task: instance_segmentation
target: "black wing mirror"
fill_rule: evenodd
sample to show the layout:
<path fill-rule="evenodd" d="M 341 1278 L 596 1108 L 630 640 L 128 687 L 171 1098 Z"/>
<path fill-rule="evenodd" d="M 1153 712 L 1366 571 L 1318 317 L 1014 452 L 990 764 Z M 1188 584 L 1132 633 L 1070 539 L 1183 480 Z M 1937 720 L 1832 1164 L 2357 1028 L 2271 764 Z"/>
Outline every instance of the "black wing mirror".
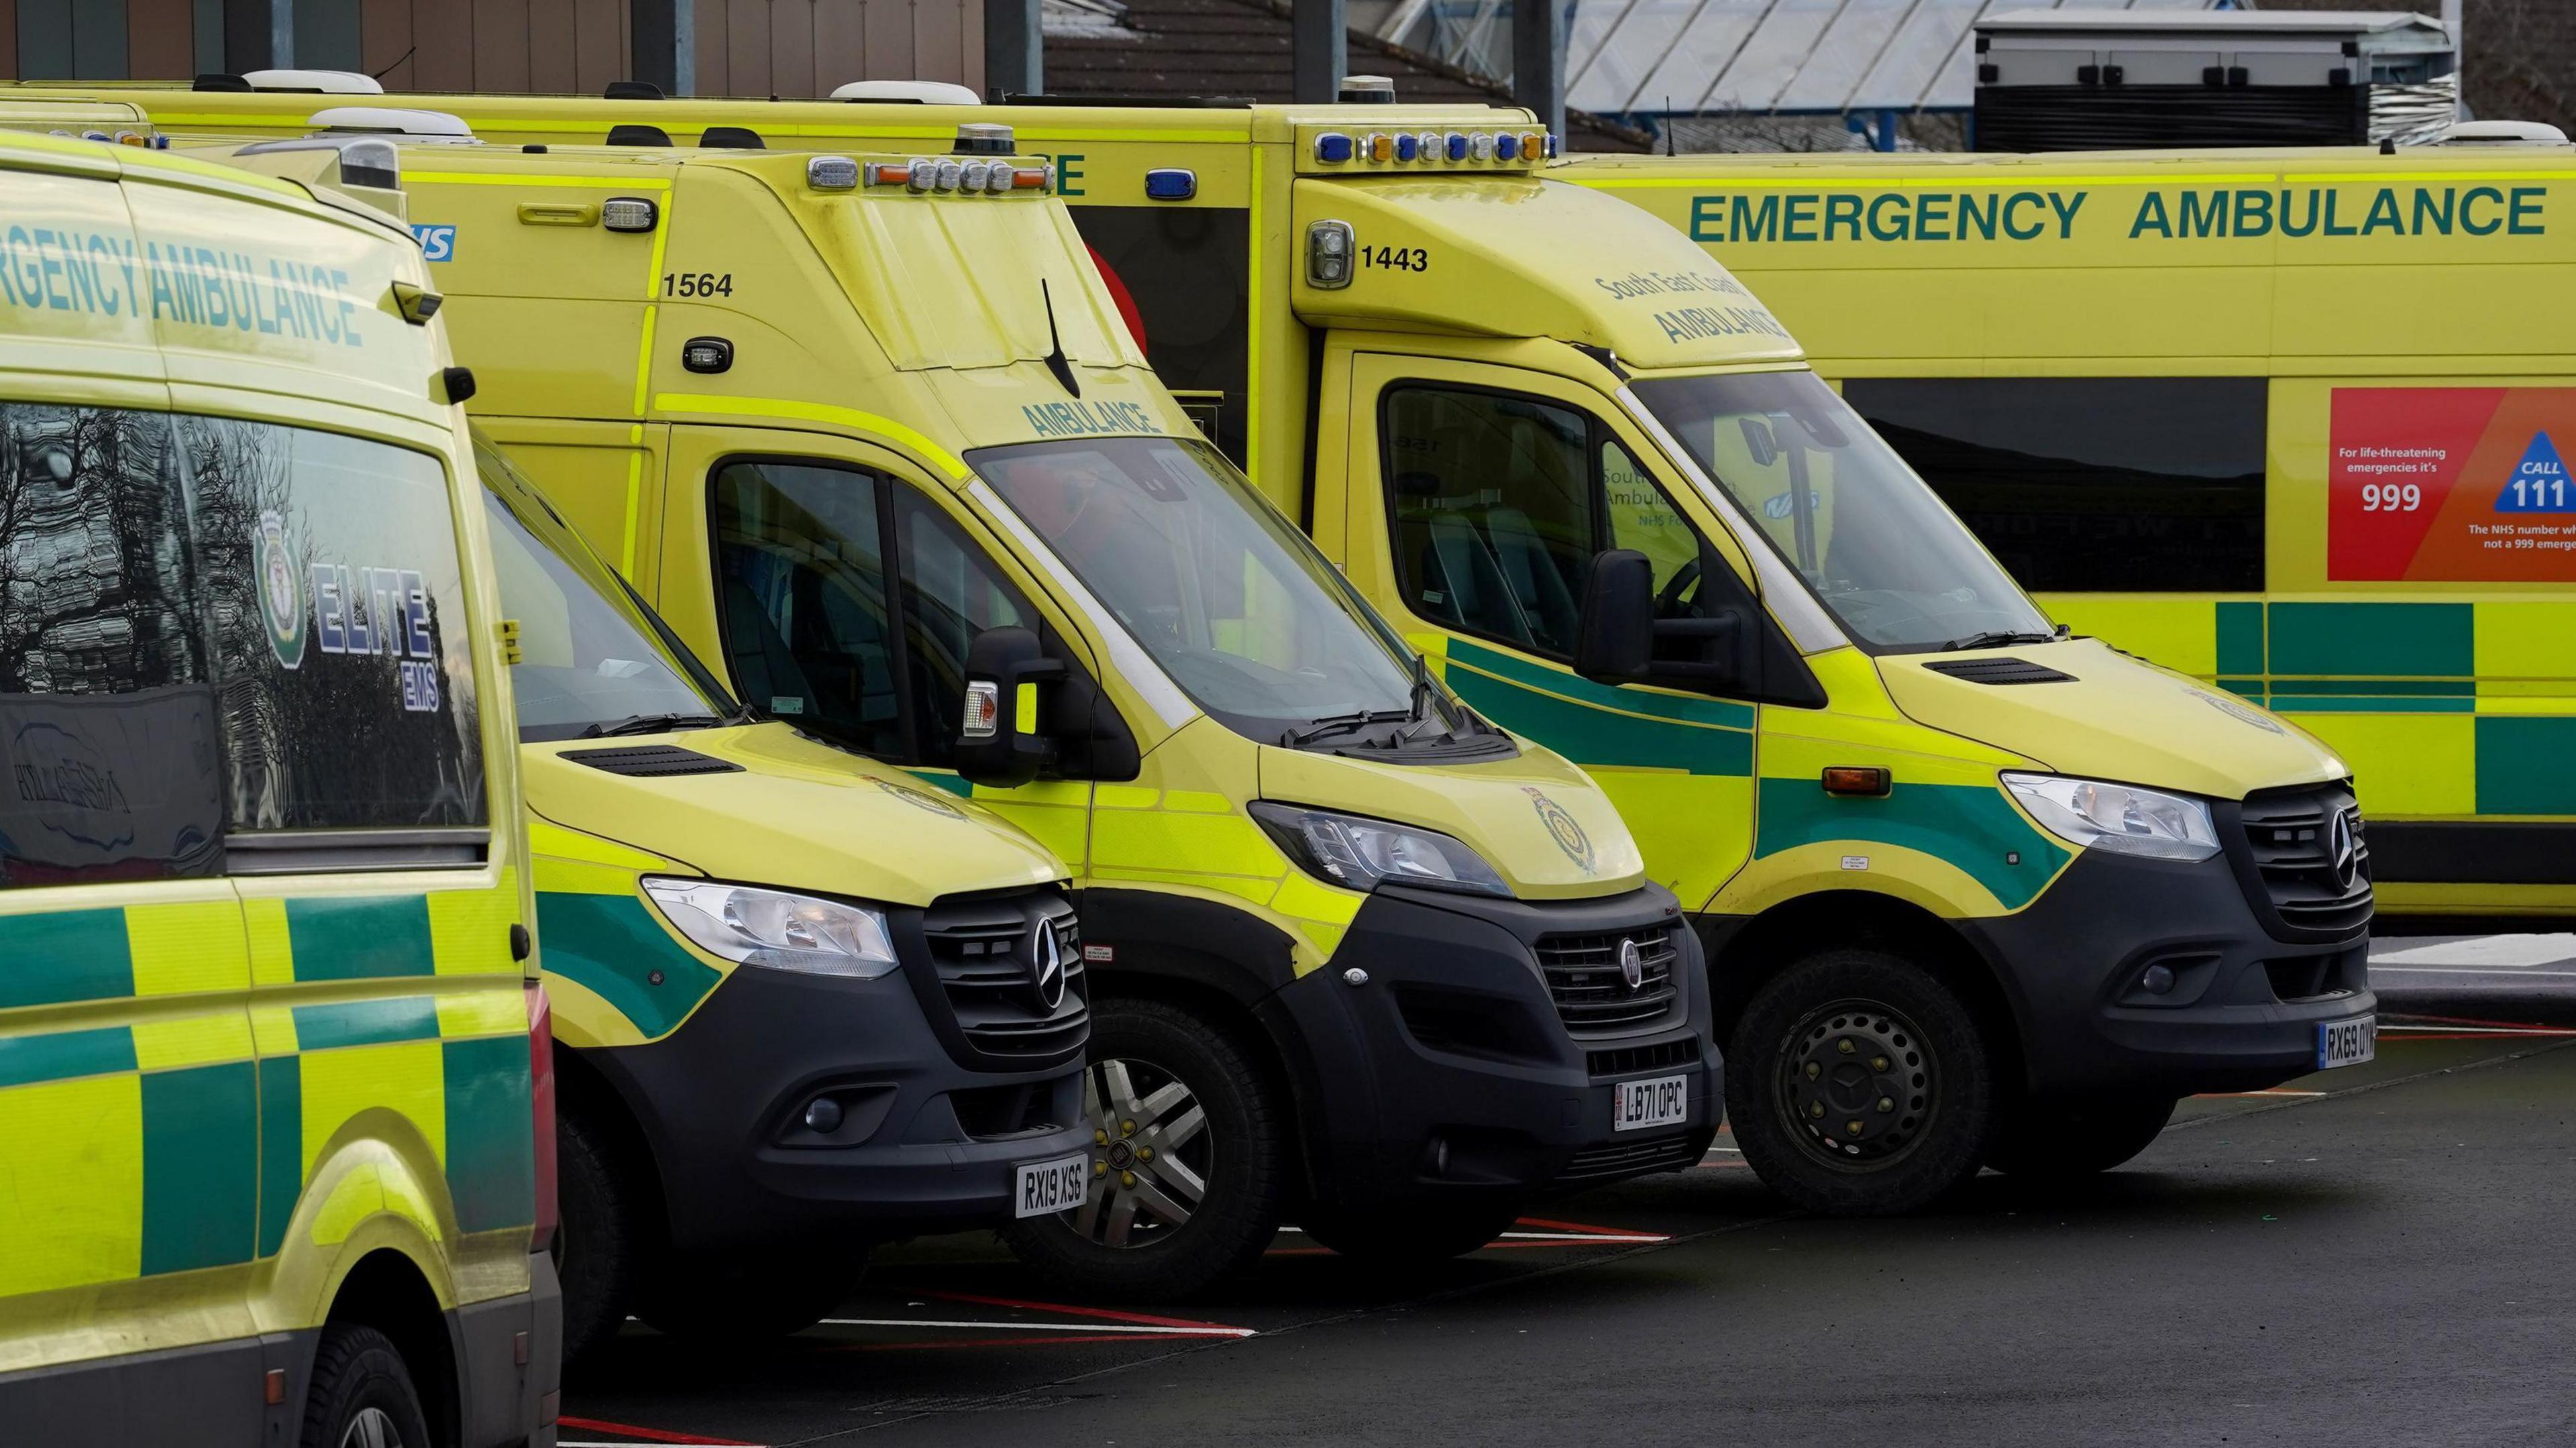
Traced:
<path fill-rule="evenodd" d="M 1592 560 L 1581 609 L 1573 661 L 1574 672 L 1587 679 L 1616 685 L 1645 677 L 1652 659 L 1654 632 L 1653 570 L 1650 560 L 1640 551 L 1613 548 L 1599 553 Z"/>
<path fill-rule="evenodd" d="M 1046 657 L 1037 635 L 1023 627 L 984 629 L 970 643 L 965 664 L 965 698 L 953 760 L 960 775 L 972 783 L 1007 789 L 1028 783 L 1055 761 L 1056 744 L 1039 723 L 1046 716 L 1041 690 L 1065 677 L 1064 664 Z"/>

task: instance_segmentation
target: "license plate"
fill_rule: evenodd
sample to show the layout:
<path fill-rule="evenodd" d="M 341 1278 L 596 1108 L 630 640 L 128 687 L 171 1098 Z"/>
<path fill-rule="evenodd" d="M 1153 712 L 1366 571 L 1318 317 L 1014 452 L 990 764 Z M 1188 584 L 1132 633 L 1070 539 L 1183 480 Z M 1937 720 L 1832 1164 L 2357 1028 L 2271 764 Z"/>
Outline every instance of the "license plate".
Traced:
<path fill-rule="evenodd" d="M 2319 1071 L 2367 1062 L 2375 1059 L 2376 1017 L 2368 1015 L 2339 1021 L 2322 1022 L 2317 1025 L 2316 1065 Z"/>
<path fill-rule="evenodd" d="M 1613 1088 L 1613 1131 L 1620 1132 L 1685 1123 L 1689 1113 L 1689 1079 L 1686 1074 L 1618 1083 Z"/>
<path fill-rule="evenodd" d="M 1027 1218 L 1054 1214 L 1079 1206 L 1084 1200 L 1092 1174 L 1089 1154 L 1083 1153 L 1062 1158 L 1016 1165 L 1015 1218 Z"/>

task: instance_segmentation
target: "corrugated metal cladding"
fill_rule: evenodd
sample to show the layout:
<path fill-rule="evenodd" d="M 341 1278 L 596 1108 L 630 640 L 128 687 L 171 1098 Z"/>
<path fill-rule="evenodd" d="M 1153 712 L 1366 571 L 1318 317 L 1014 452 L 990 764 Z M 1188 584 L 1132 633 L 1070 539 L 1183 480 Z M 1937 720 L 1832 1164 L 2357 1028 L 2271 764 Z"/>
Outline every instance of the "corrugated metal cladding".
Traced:
<path fill-rule="evenodd" d="M 1597 113 L 1687 115 L 1714 112 L 1845 112 L 1869 110 L 1967 109 L 1974 99 L 1973 24 L 1988 11 L 2047 8 L 2047 0 L 1577 0 L 1568 36 L 1569 105 Z M 2067 9 L 2224 9 L 2223 0 L 2074 0 Z"/>
<path fill-rule="evenodd" d="M 629 0 L 292 0 L 294 65 L 376 73 L 389 90 L 594 93 L 633 70 Z M 694 0 L 699 95 L 815 97 L 853 79 L 930 79 L 981 85 L 982 6 L 960 0 Z M 186 79 L 196 73 L 250 68 L 227 60 L 224 42 L 227 0 L 0 0 L 0 76 L 24 79 Z"/>

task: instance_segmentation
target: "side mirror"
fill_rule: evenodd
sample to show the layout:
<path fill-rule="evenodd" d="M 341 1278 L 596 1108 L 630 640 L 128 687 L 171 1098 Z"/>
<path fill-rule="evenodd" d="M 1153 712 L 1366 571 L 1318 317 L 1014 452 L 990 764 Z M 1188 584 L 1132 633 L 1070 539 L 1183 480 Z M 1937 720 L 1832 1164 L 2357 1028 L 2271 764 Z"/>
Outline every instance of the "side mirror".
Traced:
<path fill-rule="evenodd" d="M 1042 729 L 1041 685 L 1061 679 L 1066 671 L 1061 663 L 1046 657 L 1038 637 L 1027 628 L 1005 627 L 982 630 L 970 643 L 965 663 L 965 698 L 953 760 L 960 775 L 971 782 L 1005 789 L 1030 783 L 1055 759 L 1055 742 Z"/>
<path fill-rule="evenodd" d="M 1573 670 L 1582 677 L 1601 683 L 1628 683 L 1644 677 L 1651 663 L 1654 634 L 1653 570 L 1650 560 L 1640 551 L 1612 548 L 1594 556 L 1586 584 L 1573 657 Z"/>

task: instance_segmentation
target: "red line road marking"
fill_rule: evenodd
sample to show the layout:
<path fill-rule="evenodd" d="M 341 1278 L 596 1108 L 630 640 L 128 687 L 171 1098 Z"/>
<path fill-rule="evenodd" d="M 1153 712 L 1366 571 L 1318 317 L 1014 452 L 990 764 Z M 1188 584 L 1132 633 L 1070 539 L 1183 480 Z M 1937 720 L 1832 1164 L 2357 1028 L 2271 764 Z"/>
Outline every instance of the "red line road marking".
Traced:
<path fill-rule="evenodd" d="M 705 1445 L 709 1448 L 759 1448 L 747 1441 L 676 1432 L 621 1423 L 562 1414 L 557 1421 L 559 1426 L 589 1432 L 601 1432 L 663 1444 Z"/>
<path fill-rule="evenodd" d="M 1575 1233 L 1620 1237 L 1644 1235 L 1636 1230 L 1528 1217 L 1519 1217 L 1516 1224 L 1520 1226 Z"/>
<path fill-rule="evenodd" d="M 843 1353 L 958 1349 L 1010 1346 L 1050 1346 L 1066 1344 L 1128 1343 L 1162 1341 L 1187 1342 L 1226 1341 L 1193 1334 L 1175 1333 L 1147 1333 L 1143 1334 L 1054 1334 L 1039 1336 L 863 1344 L 843 1344 L 821 1349 L 828 1352 Z"/>
<path fill-rule="evenodd" d="M 1102 1308 L 1011 1299 L 925 1289 L 922 1295 L 942 1300 L 1021 1310 L 1055 1313 L 1152 1326 L 1201 1329 L 1230 1328 L 1236 1326 L 1208 1321 L 1151 1315 Z"/>

